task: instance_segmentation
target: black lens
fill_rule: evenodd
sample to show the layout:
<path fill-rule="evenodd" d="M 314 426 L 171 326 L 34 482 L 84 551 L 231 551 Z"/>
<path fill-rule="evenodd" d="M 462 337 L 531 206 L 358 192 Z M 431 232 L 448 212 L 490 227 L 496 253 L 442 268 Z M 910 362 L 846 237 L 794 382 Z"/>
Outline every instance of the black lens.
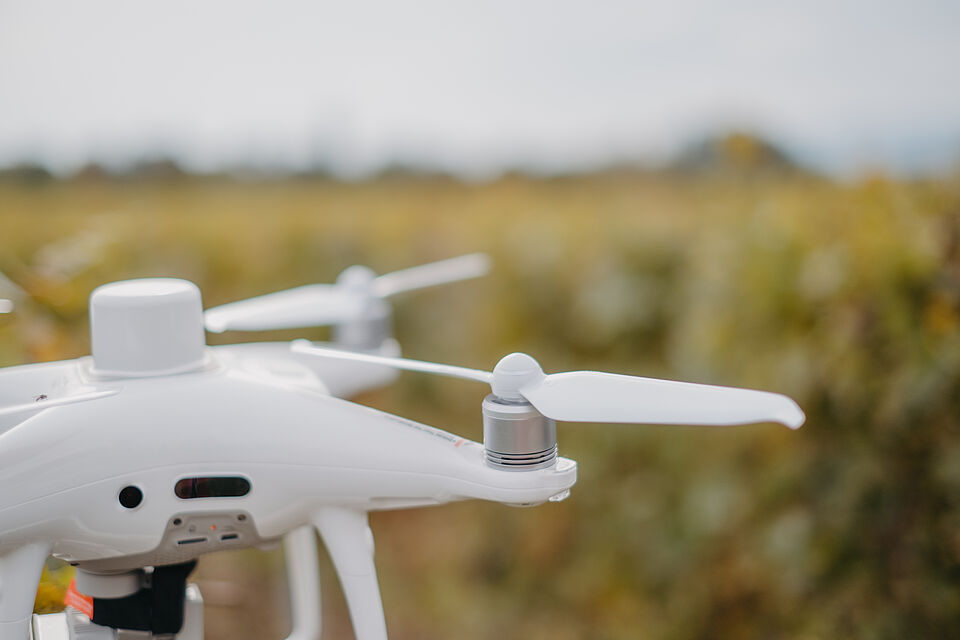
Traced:
<path fill-rule="evenodd" d="M 126 508 L 131 509 L 135 508 L 141 504 L 143 497 L 142 491 L 138 487 L 130 485 L 123 488 L 120 492 L 118 498 L 121 505 Z"/>
<path fill-rule="evenodd" d="M 246 478 L 233 476 L 225 477 L 205 477 L 185 478 L 178 481 L 175 486 L 174 491 L 176 496 L 182 499 L 240 497 L 248 494 L 251 487 L 250 483 Z"/>

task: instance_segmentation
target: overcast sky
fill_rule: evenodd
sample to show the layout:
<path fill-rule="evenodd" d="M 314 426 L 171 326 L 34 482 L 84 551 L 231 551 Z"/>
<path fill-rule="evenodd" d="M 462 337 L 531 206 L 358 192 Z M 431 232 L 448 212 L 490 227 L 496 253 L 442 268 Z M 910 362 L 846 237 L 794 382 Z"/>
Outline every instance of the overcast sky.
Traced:
<path fill-rule="evenodd" d="M 144 2 L 126 0 L 62 2 L 0 0 L 0 166 L 33 159 L 67 172 L 92 159 L 114 165 L 149 155 L 171 155 L 194 169 L 206 170 L 241 164 L 296 168 L 324 162 L 347 174 L 361 174 L 396 160 L 481 176 L 511 166 L 534 166 L 545 170 L 585 168 L 622 159 L 659 160 L 699 135 L 732 127 L 751 128 L 779 140 L 808 162 L 844 173 L 879 166 L 911 170 L 946 166 L 960 155 L 960 3 L 923 0 L 892 2 L 648 1 L 439 1 L 257 2 L 211 0 Z"/>

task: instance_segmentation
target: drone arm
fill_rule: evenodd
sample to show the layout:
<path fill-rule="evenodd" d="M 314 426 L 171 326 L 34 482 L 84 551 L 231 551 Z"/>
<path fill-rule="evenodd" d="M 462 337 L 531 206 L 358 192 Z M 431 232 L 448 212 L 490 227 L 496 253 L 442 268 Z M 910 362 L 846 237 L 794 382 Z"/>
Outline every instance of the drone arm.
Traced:
<path fill-rule="evenodd" d="M 356 640 L 387 640 L 386 626 L 373 558 L 373 539 L 366 512 L 347 508 L 328 507 L 323 509 L 315 516 L 314 523 L 327 548 L 340 579 L 354 629 Z"/>
<path fill-rule="evenodd" d="M 322 626 L 319 575 L 315 533 L 311 526 L 303 526 L 288 533 L 284 538 L 284 548 L 291 603 L 292 629 L 286 640 L 320 640 Z"/>
<path fill-rule="evenodd" d="M 36 592 L 44 562 L 49 554 L 51 548 L 45 543 L 33 543 L 0 554 L 0 637 L 4 640 L 25 640 L 30 637 L 30 624 Z"/>

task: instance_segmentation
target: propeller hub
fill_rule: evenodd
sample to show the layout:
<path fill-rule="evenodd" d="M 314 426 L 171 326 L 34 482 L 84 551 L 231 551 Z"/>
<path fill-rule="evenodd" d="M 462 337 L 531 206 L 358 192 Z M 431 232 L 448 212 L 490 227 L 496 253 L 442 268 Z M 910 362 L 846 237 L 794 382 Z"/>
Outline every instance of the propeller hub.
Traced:
<path fill-rule="evenodd" d="M 344 289 L 353 293 L 364 294 L 370 295 L 372 292 L 373 284 L 377 274 L 371 269 L 365 266 L 359 265 L 355 265 L 349 267 L 340 273 L 336 280 L 336 284 Z"/>
<path fill-rule="evenodd" d="M 91 296 L 90 307 L 92 352 L 95 370 L 103 375 L 122 376 L 139 376 L 162 375 L 184 372 L 202 367 L 205 360 L 205 341 L 200 290 L 192 283 L 184 280 L 165 278 L 150 278 L 111 283 L 97 288 Z"/>
<path fill-rule="evenodd" d="M 384 341 L 392 337 L 392 312 L 390 304 L 385 300 L 377 298 L 367 298 L 362 314 L 357 318 L 334 324 L 332 328 L 333 343 L 339 348 L 354 350 L 378 350 Z"/>
<path fill-rule="evenodd" d="M 502 358 L 494 368 L 491 384 L 493 394 L 500 399 L 513 402 L 526 402 L 519 390 L 545 378 L 545 374 L 537 361 L 529 355 L 522 353 L 512 353 Z"/>
<path fill-rule="evenodd" d="M 340 348 L 356 350 L 377 349 L 384 341 L 392 336 L 392 312 L 389 304 L 375 293 L 376 272 L 363 265 L 354 265 L 341 272 L 336 281 L 336 285 L 344 291 L 357 297 L 361 304 L 359 316 L 334 324 L 333 329 L 334 343 Z"/>

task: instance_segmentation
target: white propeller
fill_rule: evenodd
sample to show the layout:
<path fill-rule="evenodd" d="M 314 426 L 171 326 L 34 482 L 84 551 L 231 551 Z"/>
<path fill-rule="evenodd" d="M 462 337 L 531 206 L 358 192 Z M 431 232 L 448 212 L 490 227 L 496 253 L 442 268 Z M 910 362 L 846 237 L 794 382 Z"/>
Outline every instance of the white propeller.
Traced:
<path fill-rule="evenodd" d="M 404 292 L 483 276 L 490 270 L 490 259 L 485 253 L 475 253 L 377 276 L 368 268 L 360 266 L 350 267 L 341 274 L 334 285 L 313 284 L 265 295 L 212 308 L 205 312 L 205 325 L 209 331 L 219 333 L 228 330 L 257 330 L 284 329 L 328 325 L 359 319 L 372 302 Z"/>
<path fill-rule="evenodd" d="M 293 352 L 331 358 L 364 362 L 490 383 L 494 396 L 509 401 L 527 401 L 542 414 L 557 421 L 705 425 L 720 426 L 766 422 L 778 422 L 792 429 L 798 429 L 805 421 L 805 414 L 792 399 L 784 395 L 761 391 L 587 371 L 571 372 L 546 375 L 533 357 L 520 353 L 513 353 L 501 359 L 492 372 L 399 358 L 384 357 L 312 346 L 308 341 L 298 340 L 290 345 Z"/>

